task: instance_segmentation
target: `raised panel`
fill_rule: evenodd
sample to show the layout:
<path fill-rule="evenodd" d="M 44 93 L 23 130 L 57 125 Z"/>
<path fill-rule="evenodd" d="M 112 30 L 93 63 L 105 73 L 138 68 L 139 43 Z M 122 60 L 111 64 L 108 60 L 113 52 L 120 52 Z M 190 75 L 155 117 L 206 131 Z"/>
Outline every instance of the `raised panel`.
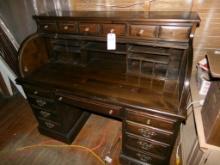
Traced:
<path fill-rule="evenodd" d="M 130 28 L 130 36 L 134 37 L 143 38 L 155 38 L 156 36 L 156 26 L 142 25 L 131 25 Z"/>
<path fill-rule="evenodd" d="M 170 40 L 183 41 L 187 41 L 189 39 L 190 27 L 185 27 L 169 26 L 162 26 L 160 27 L 159 38 L 164 39 Z"/>

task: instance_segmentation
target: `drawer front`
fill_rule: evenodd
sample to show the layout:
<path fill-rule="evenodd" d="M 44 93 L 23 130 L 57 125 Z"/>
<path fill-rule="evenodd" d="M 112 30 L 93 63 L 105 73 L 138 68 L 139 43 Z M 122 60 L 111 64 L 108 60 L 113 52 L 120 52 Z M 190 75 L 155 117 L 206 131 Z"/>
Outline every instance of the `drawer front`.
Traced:
<path fill-rule="evenodd" d="M 72 23 L 65 22 L 67 23 L 61 22 L 63 23 L 58 23 L 58 26 L 59 32 L 66 33 L 76 33 L 77 31 L 76 25 L 74 22 Z"/>
<path fill-rule="evenodd" d="M 126 119 L 132 121 L 147 125 L 153 127 L 162 129 L 172 131 L 174 131 L 175 127 L 175 120 L 173 120 L 159 116 L 154 115 L 146 113 L 144 113 L 136 111 L 132 111 L 128 110 L 127 113 Z"/>
<path fill-rule="evenodd" d="M 156 26 L 152 26 L 136 25 L 131 25 L 130 28 L 130 36 L 134 37 L 147 38 L 155 38 L 156 34 Z"/>
<path fill-rule="evenodd" d="M 155 129 L 151 127 L 145 126 L 140 124 L 136 124 L 132 122 L 127 121 L 125 124 L 126 133 L 127 132 L 137 135 L 138 135 L 145 138 L 149 138 L 154 140 L 168 144 L 172 144 L 173 142 L 174 137 L 173 133 L 163 132 L 165 131 L 160 131 L 157 129 Z"/>
<path fill-rule="evenodd" d="M 125 35 L 126 31 L 126 26 L 123 24 L 103 24 L 102 26 L 103 30 L 103 34 L 106 35 L 111 32 L 115 33 L 117 35 L 121 36 Z"/>
<path fill-rule="evenodd" d="M 40 127 L 48 129 L 54 131 L 65 132 L 65 130 L 63 130 L 61 124 L 60 123 L 49 120 L 45 120 L 44 118 L 38 118 L 39 125 Z"/>
<path fill-rule="evenodd" d="M 129 148 L 131 147 L 126 147 L 124 151 L 123 150 L 123 154 L 124 154 L 137 160 L 142 162 L 151 164 L 156 165 L 163 165 L 167 164 L 167 161 L 165 157 L 162 157 L 151 154 L 143 153 L 145 152 L 137 151 L 136 150 Z"/>
<path fill-rule="evenodd" d="M 93 35 L 98 34 L 99 30 L 99 25 L 97 24 L 84 23 L 80 23 L 79 26 L 79 32 L 82 34 L 89 35 Z"/>
<path fill-rule="evenodd" d="M 57 30 L 57 26 L 55 22 L 40 22 L 39 25 L 39 29 L 40 31 L 51 32 L 56 32 Z"/>
<path fill-rule="evenodd" d="M 37 118 L 41 118 L 42 120 L 42 118 L 48 120 L 50 120 L 55 122 L 59 122 L 63 121 L 61 119 L 60 113 L 54 110 L 55 111 L 49 111 L 45 109 L 42 109 L 32 105 L 32 108 Z"/>
<path fill-rule="evenodd" d="M 134 136 L 130 134 L 126 134 L 126 144 L 124 145 L 130 146 L 139 150 L 148 152 L 159 155 L 163 156 L 167 156 L 170 152 L 170 147 L 171 146 L 160 143 L 155 142 L 151 140 L 149 140 Z"/>
<path fill-rule="evenodd" d="M 92 111 L 96 113 L 98 113 L 109 116 L 121 118 L 122 111 L 122 107 L 115 105 L 113 105 L 109 104 L 94 100 L 81 97 L 77 96 L 70 95 L 72 96 L 59 97 L 58 100 L 68 104 L 71 104 L 77 107 L 87 109 Z"/>
<path fill-rule="evenodd" d="M 187 41 L 189 37 L 190 29 L 190 27 L 183 27 L 167 26 L 162 26 L 160 27 L 159 38 L 164 39 L 172 40 L 183 41 Z"/>
<path fill-rule="evenodd" d="M 28 97 L 29 103 L 34 106 L 37 107 L 46 109 L 50 109 L 51 110 L 55 109 L 55 102 L 54 104 L 53 100 L 51 100 L 39 97 L 35 97 L 31 96 L 32 97 Z"/>
<path fill-rule="evenodd" d="M 26 85 L 24 86 L 23 87 L 27 95 L 34 96 L 41 96 L 45 97 L 49 98 L 47 97 L 51 98 L 53 97 L 53 93 L 51 91 L 36 87 Z"/>

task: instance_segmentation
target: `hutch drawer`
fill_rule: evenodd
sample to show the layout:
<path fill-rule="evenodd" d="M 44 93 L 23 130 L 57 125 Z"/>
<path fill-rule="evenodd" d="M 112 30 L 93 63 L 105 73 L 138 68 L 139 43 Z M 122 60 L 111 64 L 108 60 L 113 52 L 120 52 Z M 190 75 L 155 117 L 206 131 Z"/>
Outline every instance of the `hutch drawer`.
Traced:
<path fill-rule="evenodd" d="M 140 124 L 131 122 L 130 121 L 126 121 L 125 126 L 125 130 L 126 132 L 134 134 L 145 138 L 149 138 L 154 140 L 168 144 L 172 144 L 174 139 L 174 134 L 172 132 L 168 132 L 157 129 Z"/>
<path fill-rule="evenodd" d="M 58 22 L 58 28 L 59 32 L 66 33 L 76 33 L 77 31 L 77 27 L 75 22 Z"/>
<path fill-rule="evenodd" d="M 185 41 L 189 39 L 190 27 L 185 27 L 169 26 L 162 26 L 160 27 L 159 38 L 163 39 L 174 40 L 181 41 Z"/>
<path fill-rule="evenodd" d="M 37 28 L 41 31 L 48 32 L 56 32 L 57 31 L 57 27 L 56 22 L 52 22 L 48 21 L 49 22 L 40 21 L 42 22 L 39 22 L 38 26 L 39 24 L 39 28 Z"/>
<path fill-rule="evenodd" d="M 79 23 L 79 32 L 82 34 L 90 35 L 94 35 L 99 33 L 99 24 L 89 23 Z"/>
<path fill-rule="evenodd" d="M 152 26 L 140 25 L 130 25 L 130 36 L 134 37 L 145 38 L 155 38 L 156 34 L 156 26 Z"/>
<path fill-rule="evenodd" d="M 164 144 L 165 143 L 160 143 L 155 141 L 143 138 L 129 134 L 126 134 L 125 136 L 126 140 L 125 145 L 128 146 L 135 148 L 141 151 L 144 151 L 159 155 L 163 156 L 167 156 L 169 153 L 171 148 L 170 145 Z"/>
<path fill-rule="evenodd" d="M 132 110 L 128 110 L 126 115 L 126 119 L 132 121 L 147 125 L 153 127 L 162 129 L 172 131 L 174 131 L 175 127 L 176 120 L 172 120 L 172 119 L 162 117 L 157 115 L 146 113 L 139 112 Z"/>
<path fill-rule="evenodd" d="M 121 36 L 125 35 L 126 31 L 126 27 L 125 24 L 103 24 L 102 26 L 103 34 L 106 35 L 111 32 L 116 34 L 117 35 Z"/>

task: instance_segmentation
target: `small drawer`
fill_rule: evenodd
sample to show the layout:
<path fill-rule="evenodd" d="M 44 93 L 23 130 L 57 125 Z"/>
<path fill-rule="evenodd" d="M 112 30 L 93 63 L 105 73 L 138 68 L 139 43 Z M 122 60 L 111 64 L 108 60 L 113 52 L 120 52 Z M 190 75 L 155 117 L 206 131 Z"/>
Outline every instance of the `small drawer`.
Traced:
<path fill-rule="evenodd" d="M 134 37 L 145 38 L 155 38 L 156 36 L 156 26 L 152 26 L 136 25 L 130 25 L 130 36 Z"/>
<path fill-rule="evenodd" d="M 80 23 L 79 26 L 79 30 L 81 34 L 89 35 L 93 35 L 98 34 L 99 30 L 99 25 L 97 24 L 84 23 Z"/>
<path fill-rule="evenodd" d="M 28 99 L 30 104 L 37 107 L 46 109 L 50 109 L 53 110 L 55 108 L 55 104 L 53 100 L 51 100 L 39 97 L 35 97 L 31 96 L 31 98 L 29 95 Z"/>
<path fill-rule="evenodd" d="M 123 24 L 103 24 L 102 26 L 103 30 L 103 34 L 106 35 L 111 32 L 116 34 L 117 35 L 121 36 L 125 35 L 126 31 L 126 26 Z"/>
<path fill-rule="evenodd" d="M 61 117 L 59 113 L 55 110 L 48 111 L 47 109 L 42 109 L 33 105 L 32 104 L 32 108 L 37 118 L 41 118 L 50 120 L 56 122 L 61 122 L 61 118 L 59 117 Z"/>
<path fill-rule="evenodd" d="M 27 95 L 34 96 L 41 96 L 45 97 L 49 98 L 47 97 L 51 98 L 53 97 L 53 93 L 51 91 L 44 89 L 33 86 L 26 85 L 24 86 L 23 87 Z"/>
<path fill-rule="evenodd" d="M 168 26 L 162 26 L 160 27 L 159 38 L 164 39 L 178 41 L 187 41 L 189 38 L 190 31 L 190 27 L 184 27 Z"/>
<path fill-rule="evenodd" d="M 176 120 L 174 120 L 170 119 L 155 115 L 147 113 L 144 113 L 137 111 L 128 110 L 127 112 L 126 119 L 132 121 L 147 125 L 153 127 L 162 129 L 172 131 L 176 130 L 175 129 Z"/>
<path fill-rule="evenodd" d="M 163 156 L 167 156 L 170 152 L 170 146 L 163 143 L 159 143 L 151 140 L 149 140 L 135 136 L 134 136 L 130 134 L 126 134 L 126 144 L 124 145 L 127 145 L 142 151 L 146 151 L 151 153 L 156 154 Z"/>
<path fill-rule="evenodd" d="M 44 128 L 56 131 L 63 132 L 62 127 L 60 123 L 49 120 L 44 119 L 42 118 L 38 118 L 39 126 Z"/>
<path fill-rule="evenodd" d="M 76 33 L 77 31 L 76 24 L 74 23 L 63 22 L 61 23 L 62 22 L 58 23 L 58 26 L 59 32 L 66 33 Z"/>
<path fill-rule="evenodd" d="M 132 122 L 126 121 L 125 126 L 125 131 L 133 134 L 138 135 L 145 138 L 149 138 L 154 140 L 168 144 L 172 144 L 174 139 L 173 133 L 167 132 L 152 128 L 152 127 L 145 126 L 140 124 L 137 124 Z"/>
<path fill-rule="evenodd" d="M 52 32 L 56 32 L 57 30 L 57 26 L 55 22 L 39 22 L 39 30 L 41 31 Z"/>
<path fill-rule="evenodd" d="M 121 118 L 122 111 L 122 107 L 115 105 L 113 105 L 99 101 L 94 100 L 81 97 L 73 95 L 68 95 L 70 96 L 64 95 L 66 96 L 60 96 L 59 95 L 58 100 L 64 103 L 74 105 L 76 107 L 87 109 L 96 113 L 99 113 L 105 115 L 114 117 Z"/>
<path fill-rule="evenodd" d="M 159 156 L 152 154 L 139 151 L 137 151 L 133 149 L 129 148 L 131 147 L 126 147 L 123 152 L 123 154 L 128 155 L 126 156 L 131 157 L 139 161 L 146 163 L 158 165 L 163 165 L 168 164 L 167 161 L 166 157 Z"/>

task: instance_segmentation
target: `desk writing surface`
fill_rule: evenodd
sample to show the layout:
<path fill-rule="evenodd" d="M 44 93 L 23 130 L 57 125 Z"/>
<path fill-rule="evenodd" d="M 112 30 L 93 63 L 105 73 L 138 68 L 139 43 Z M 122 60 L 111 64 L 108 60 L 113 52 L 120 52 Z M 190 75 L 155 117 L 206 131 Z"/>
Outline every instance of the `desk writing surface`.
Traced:
<path fill-rule="evenodd" d="M 82 93 L 86 94 L 90 96 L 105 98 L 114 102 L 119 103 L 133 104 L 138 106 L 151 108 L 161 109 L 166 112 L 170 113 L 177 114 L 178 106 L 178 90 L 176 82 L 171 80 L 170 81 L 157 80 L 129 75 L 124 72 L 117 70 L 117 74 L 115 70 L 97 70 L 93 67 L 94 68 L 86 67 L 82 67 L 64 64 L 53 64 L 51 63 L 42 68 L 35 73 L 31 76 L 26 78 L 26 82 L 29 79 L 42 83 L 46 83 L 47 85 L 56 87 L 57 89 L 61 89 L 66 90 L 69 92 L 73 91 L 73 94 Z M 166 86 L 171 86 L 170 89 L 166 89 L 165 90 Z"/>

